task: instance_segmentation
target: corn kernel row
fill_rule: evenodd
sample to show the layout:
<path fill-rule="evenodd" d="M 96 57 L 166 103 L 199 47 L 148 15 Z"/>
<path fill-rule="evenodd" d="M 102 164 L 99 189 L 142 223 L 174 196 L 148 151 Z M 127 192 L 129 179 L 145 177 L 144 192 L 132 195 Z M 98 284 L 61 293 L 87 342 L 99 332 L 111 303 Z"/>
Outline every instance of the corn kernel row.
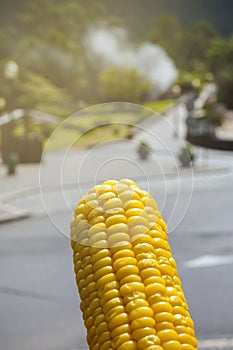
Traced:
<path fill-rule="evenodd" d="M 108 350 L 112 349 L 121 350 L 193 350 L 197 348 L 193 322 L 190 317 L 187 304 L 168 241 L 166 231 L 166 225 L 161 216 L 156 203 L 147 192 L 138 188 L 134 181 L 126 179 L 119 181 L 111 180 L 94 187 L 80 201 L 71 222 L 71 242 L 73 250 L 73 258 L 76 280 L 81 300 L 80 306 L 87 331 L 87 340 L 90 350 Z"/>

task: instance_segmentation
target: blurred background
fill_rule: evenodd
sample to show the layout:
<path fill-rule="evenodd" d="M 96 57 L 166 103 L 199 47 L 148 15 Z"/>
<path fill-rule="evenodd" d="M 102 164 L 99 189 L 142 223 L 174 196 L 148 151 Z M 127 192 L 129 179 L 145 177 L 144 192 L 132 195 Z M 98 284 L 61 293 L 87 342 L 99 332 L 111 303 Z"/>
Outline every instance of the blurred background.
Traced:
<path fill-rule="evenodd" d="M 168 226 L 169 236 L 196 328 L 200 349 L 233 349 L 232 265 L 233 261 L 232 217 L 233 163 L 233 6 L 232 0 L 127 0 L 123 1 L 67 0 L 0 0 L 0 262 L 0 347 L 5 350 L 37 349 L 54 350 L 86 349 L 85 333 L 73 274 L 71 251 L 69 245 L 69 222 L 78 200 L 90 187 L 109 178 L 133 178 L 157 200 Z"/>
<path fill-rule="evenodd" d="M 40 161 L 40 149 L 56 125 L 79 109 L 95 104 L 117 101 L 139 103 L 154 109 L 158 112 L 162 112 L 183 94 L 192 91 L 198 95 L 204 88 L 207 81 L 215 81 L 218 92 L 218 106 L 214 106 L 215 113 L 209 113 L 211 102 L 207 95 L 200 107 L 205 107 L 203 113 L 210 124 L 221 124 L 224 118 L 223 106 L 227 109 L 232 109 L 232 41 L 232 2 L 227 0 L 222 2 L 209 0 L 201 1 L 190 1 L 188 6 L 184 0 L 175 1 L 144 1 L 128 1 L 116 3 L 112 1 L 37 1 L 33 3 L 25 0 L 17 1 L 1 1 L 0 20 L 0 77 L 1 81 L 0 92 L 0 109 L 2 116 L 0 126 L 6 136 L 2 136 L 2 143 L 3 160 L 9 162 L 9 154 L 18 149 L 18 157 L 21 162 Z M 26 153 L 31 144 L 35 150 L 33 155 Z M 7 118 L 6 113 L 21 110 Z"/>

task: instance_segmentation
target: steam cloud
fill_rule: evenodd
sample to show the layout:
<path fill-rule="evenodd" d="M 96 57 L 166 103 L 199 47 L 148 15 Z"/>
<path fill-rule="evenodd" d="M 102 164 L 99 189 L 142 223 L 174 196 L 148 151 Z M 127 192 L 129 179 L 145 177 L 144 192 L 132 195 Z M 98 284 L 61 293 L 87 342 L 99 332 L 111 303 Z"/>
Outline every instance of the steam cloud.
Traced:
<path fill-rule="evenodd" d="M 101 68 L 105 69 L 110 66 L 123 67 L 131 69 L 135 69 L 146 76 L 150 81 L 152 85 L 152 89 L 151 93 L 154 95 L 158 95 L 166 91 L 174 82 L 177 78 L 178 74 L 177 70 L 173 62 L 162 47 L 158 45 L 154 45 L 150 43 L 144 43 L 137 47 L 135 47 L 128 41 L 127 32 L 121 28 L 110 29 L 100 28 L 98 29 L 90 29 L 85 39 L 85 44 L 89 53 L 97 55 L 100 59 Z"/>

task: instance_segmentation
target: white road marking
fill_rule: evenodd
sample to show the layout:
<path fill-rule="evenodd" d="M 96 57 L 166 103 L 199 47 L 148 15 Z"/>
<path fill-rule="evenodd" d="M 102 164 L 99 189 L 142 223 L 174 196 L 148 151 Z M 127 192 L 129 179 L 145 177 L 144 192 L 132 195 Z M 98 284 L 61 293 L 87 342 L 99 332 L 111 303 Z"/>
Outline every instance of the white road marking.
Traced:
<path fill-rule="evenodd" d="M 233 338 L 211 338 L 213 339 L 209 339 L 199 340 L 198 345 L 198 349 L 209 349 L 214 350 L 221 349 L 221 350 L 229 348 L 233 349 Z"/>
<path fill-rule="evenodd" d="M 188 261 L 184 263 L 184 266 L 187 268 L 194 268 L 209 267 L 221 265 L 229 264 L 233 263 L 233 255 L 224 256 L 216 255 L 204 255 Z"/>

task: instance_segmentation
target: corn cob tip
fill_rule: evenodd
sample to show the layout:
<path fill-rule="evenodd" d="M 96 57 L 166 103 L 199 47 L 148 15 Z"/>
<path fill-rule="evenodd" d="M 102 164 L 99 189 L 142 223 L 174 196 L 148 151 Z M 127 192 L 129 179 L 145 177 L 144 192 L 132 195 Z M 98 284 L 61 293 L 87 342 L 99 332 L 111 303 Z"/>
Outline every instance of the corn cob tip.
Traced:
<path fill-rule="evenodd" d="M 157 204 L 148 192 L 140 189 L 133 180 L 127 179 L 123 179 L 119 181 L 112 180 L 105 181 L 102 185 L 98 185 L 92 188 L 79 202 L 75 212 L 74 217 L 71 222 L 71 240 L 74 242 L 93 247 L 100 248 L 106 248 L 124 246 L 135 240 L 143 240 L 143 236 L 146 236 L 149 230 L 161 230 L 161 237 L 166 236 L 166 224 L 162 219 Z"/>

